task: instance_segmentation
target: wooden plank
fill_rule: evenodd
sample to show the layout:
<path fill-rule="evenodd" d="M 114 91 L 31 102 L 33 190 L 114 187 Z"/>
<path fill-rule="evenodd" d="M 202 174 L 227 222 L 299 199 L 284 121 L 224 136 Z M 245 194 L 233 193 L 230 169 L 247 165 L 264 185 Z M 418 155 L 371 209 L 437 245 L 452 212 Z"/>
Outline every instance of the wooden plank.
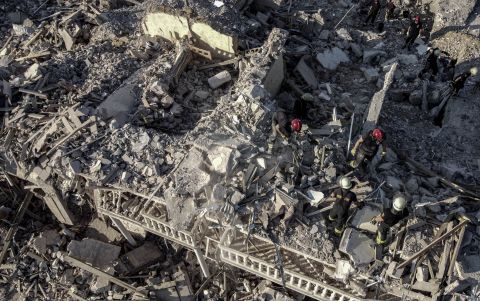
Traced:
<path fill-rule="evenodd" d="M 452 257 L 450 261 L 450 265 L 447 274 L 448 278 L 450 279 L 453 273 L 453 272 L 457 259 L 463 240 L 464 235 L 466 230 L 466 225 L 464 225 L 462 229 L 460 231 L 459 235 Z"/>
<path fill-rule="evenodd" d="M 467 223 L 470 221 L 466 220 L 463 220 L 456 226 L 451 230 L 446 233 L 433 241 L 423 249 L 413 255 L 408 259 L 402 263 L 403 264 L 398 265 L 396 269 L 399 269 L 404 267 L 412 262 L 412 261 L 421 256 L 427 252 L 440 242 L 454 233 L 460 229 Z"/>
<path fill-rule="evenodd" d="M 62 122 L 64 126 L 69 133 L 72 133 L 74 130 L 72 126 L 70 124 L 66 118 L 67 117 L 62 116 L 61 119 Z"/>
<path fill-rule="evenodd" d="M 122 287 L 131 292 L 138 294 L 144 298 L 148 296 L 135 287 L 130 285 L 107 273 L 93 267 L 84 263 L 77 259 L 67 255 L 65 252 L 61 252 L 61 256 L 60 259 L 65 262 L 71 265 L 82 269 L 102 278 L 106 279 L 110 282 Z"/>
<path fill-rule="evenodd" d="M 451 239 L 453 238 L 453 234 L 446 242 L 438 265 L 438 271 L 435 277 L 435 278 L 439 279 L 443 279 L 446 269 L 447 264 L 449 261 L 451 245 Z M 451 231 L 453 228 L 453 222 L 449 222 L 447 228 L 447 232 Z"/>
<path fill-rule="evenodd" d="M 82 125 L 82 123 L 78 117 L 75 112 L 72 108 L 68 108 L 70 109 L 67 109 L 67 113 L 70 120 L 74 123 L 75 127 L 81 127 Z"/>
<path fill-rule="evenodd" d="M 13 237 L 17 230 L 20 222 L 21 222 L 26 211 L 30 203 L 33 196 L 32 192 L 27 192 L 24 199 L 22 203 L 18 209 L 11 226 L 8 231 L 4 238 L 4 243 L 3 248 L 0 254 L 0 264 L 2 263 L 5 258 L 7 252 L 13 239 Z"/>
<path fill-rule="evenodd" d="M 48 95 L 43 93 L 38 92 L 33 90 L 31 90 L 20 88 L 18 91 L 22 93 L 33 95 L 40 98 L 44 99 L 48 99 Z"/>

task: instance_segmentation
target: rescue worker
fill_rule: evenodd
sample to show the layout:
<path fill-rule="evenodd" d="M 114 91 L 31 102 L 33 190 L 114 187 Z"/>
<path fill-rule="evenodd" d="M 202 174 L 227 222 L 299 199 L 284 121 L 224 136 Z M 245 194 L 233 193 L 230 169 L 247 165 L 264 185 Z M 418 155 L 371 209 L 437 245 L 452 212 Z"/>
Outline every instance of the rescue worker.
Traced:
<path fill-rule="evenodd" d="M 391 208 L 385 208 L 381 214 L 377 216 L 372 219 L 372 223 L 378 224 L 378 228 L 376 238 L 376 242 L 378 245 L 382 245 L 386 243 L 389 229 L 394 226 L 409 215 L 408 209 L 406 207 L 406 200 L 404 196 L 398 193 L 393 199 Z"/>
<path fill-rule="evenodd" d="M 467 72 L 461 74 L 455 77 L 451 83 L 451 86 L 453 94 L 456 95 L 458 94 L 460 90 L 464 88 L 465 83 L 468 79 L 469 77 L 474 76 L 478 73 L 478 68 L 474 67 L 475 68 L 472 68 Z"/>
<path fill-rule="evenodd" d="M 276 141 L 279 136 L 283 138 L 285 145 L 293 132 L 300 132 L 302 128 L 302 122 L 298 118 L 292 119 L 289 123 L 287 114 L 283 110 L 278 110 L 273 114 L 272 121 L 272 134 L 269 140 L 269 152 L 271 153 L 273 149 L 274 145 Z"/>
<path fill-rule="evenodd" d="M 340 187 L 333 191 L 332 196 L 336 199 L 332 209 L 330 211 L 328 217 L 329 220 L 335 224 L 334 232 L 336 236 L 341 236 L 345 228 L 348 218 L 349 214 L 349 209 L 352 203 L 355 203 L 360 206 L 357 202 L 356 194 L 351 191 L 351 189 L 353 186 L 351 181 L 347 176 L 342 176 L 339 181 L 339 185 Z"/>
<path fill-rule="evenodd" d="M 379 0 L 372 0 L 370 9 L 368 13 L 367 19 L 365 21 L 364 25 L 367 25 L 370 20 L 371 24 L 374 24 L 381 7 Z"/>
<path fill-rule="evenodd" d="M 359 139 L 354 146 L 351 152 L 355 159 L 350 163 L 351 167 L 356 168 L 358 167 L 366 160 L 370 161 L 375 155 L 378 151 L 380 144 L 382 147 L 382 157 L 386 155 L 386 145 L 385 138 L 386 140 L 386 135 L 383 131 L 378 128 L 373 129 Z"/>
<path fill-rule="evenodd" d="M 448 61 L 447 69 L 446 74 L 447 72 L 447 78 L 450 82 L 451 81 L 454 79 L 455 75 L 455 70 L 457 62 L 457 59 L 450 59 L 449 63 Z"/>
<path fill-rule="evenodd" d="M 402 48 L 408 47 L 408 50 L 410 50 L 413 44 L 419 35 L 422 30 L 423 24 L 422 24 L 420 16 L 416 16 L 410 24 L 410 25 L 407 31 L 407 35 L 406 39 L 405 44 Z"/>
<path fill-rule="evenodd" d="M 432 78 L 438 74 L 438 64 L 437 62 L 439 57 L 441 53 L 440 49 L 436 48 L 431 48 L 427 51 L 427 55 L 424 67 L 417 77 L 422 78 L 425 73 L 431 72 L 432 76 L 430 77 Z"/>
<path fill-rule="evenodd" d="M 393 19 L 395 10 L 396 9 L 396 5 L 395 5 L 393 0 L 389 0 L 387 3 L 386 8 L 386 13 L 385 18 L 386 20 L 390 20 Z"/>

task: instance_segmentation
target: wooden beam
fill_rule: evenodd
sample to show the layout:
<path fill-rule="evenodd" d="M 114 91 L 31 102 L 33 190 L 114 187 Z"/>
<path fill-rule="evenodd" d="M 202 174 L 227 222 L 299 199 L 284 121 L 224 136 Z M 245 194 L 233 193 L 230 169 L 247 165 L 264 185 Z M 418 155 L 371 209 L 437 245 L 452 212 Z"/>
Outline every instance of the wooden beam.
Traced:
<path fill-rule="evenodd" d="M 452 257 L 450 261 L 450 265 L 447 274 L 448 278 L 450 279 L 453 273 L 453 272 L 458 255 L 462 244 L 464 235 L 466 230 L 466 226 L 465 224 L 461 230 L 460 229 L 459 237 L 456 244 Z"/>
<path fill-rule="evenodd" d="M 469 222 L 468 220 L 464 220 L 459 223 L 459 224 L 449 231 L 448 231 L 443 235 L 433 241 L 423 249 L 413 255 L 408 259 L 401 264 L 396 267 L 396 269 L 398 269 L 402 268 L 411 263 L 411 262 L 424 254 L 434 247 L 437 244 L 457 231 L 467 223 Z"/>
<path fill-rule="evenodd" d="M 9 229 L 6 235 L 5 235 L 3 248 L 0 254 L 0 264 L 2 263 L 5 258 L 7 252 L 9 248 L 13 238 L 24 215 L 30 203 L 33 196 L 32 192 L 27 192 L 24 199 L 22 203 L 18 209 L 14 219 L 12 223 L 12 225 Z"/>
<path fill-rule="evenodd" d="M 438 271 L 435 277 L 435 278 L 439 279 L 443 279 L 443 278 L 445 274 L 446 268 L 449 261 L 451 245 L 452 244 L 451 240 L 453 236 L 447 240 L 447 241 L 444 246 L 444 247 L 438 266 Z M 450 223 L 449 221 L 447 228 L 447 232 L 451 231 L 453 228 L 453 221 L 451 221 Z"/>
<path fill-rule="evenodd" d="M 82 269 L 100 277 L 104 278 L 113 283 L 124 288 L 133 293 L 136 293 L 140 295 L 144 298 L 147 298 L 147 295 L 142 292 L 135 287 L 128 284 L 109 274 L 84 263 L 77 259 L 67 255 L 65 252 L 61 252 L 61 256 L 60 259 L 65 262 L 71 265 Z"/>

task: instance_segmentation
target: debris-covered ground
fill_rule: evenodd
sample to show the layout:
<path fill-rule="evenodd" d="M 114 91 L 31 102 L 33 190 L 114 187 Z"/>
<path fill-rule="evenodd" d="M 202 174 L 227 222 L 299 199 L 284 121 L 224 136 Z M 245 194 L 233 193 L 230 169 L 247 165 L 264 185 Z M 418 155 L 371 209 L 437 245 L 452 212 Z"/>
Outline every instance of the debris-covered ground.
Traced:
<path fill-rule="evenodd" d="M 474 67 L 480 67 L 480 4 L 475 0 L 379 1 L 380 9 L 373 23 L 365 21 L 376 1 L 191 0 L 187 1 L 147 0 L 105 0 L 83 1 L 26 0 L 0 2 L 0 110 L 2 115 L 0 148 L 2 172 L 0 180 L 0 300 L 468 300 L 479 300 L 480 210 L 480 118 L 480 81 Z M 371 161 L 353 170 L 351 150 L 362 135 L 377 126 L 386 133 L 386 153 L 378 152 Z M 346 226 L 338 236 L 329 217 L 343 175 L 352 180 L 357 202 L 347 210 Z M 389 229 L 385 245 L 378 246 L 376 218 L 391 207 L 393 198 L 400 194 L 406 198 L 409 216 Z M 279 110 L 303 122 L 302 130 L 288 139 L 272 138 L 272 116 Z M 411 47 L 404 47 L 409 27 L 418 15 L 423 26 Z M 437 72 L 424 69 L 431 53 L 436 55 Z M 465 84 L 455 92 L 457 76 L 467 74 Z"/>

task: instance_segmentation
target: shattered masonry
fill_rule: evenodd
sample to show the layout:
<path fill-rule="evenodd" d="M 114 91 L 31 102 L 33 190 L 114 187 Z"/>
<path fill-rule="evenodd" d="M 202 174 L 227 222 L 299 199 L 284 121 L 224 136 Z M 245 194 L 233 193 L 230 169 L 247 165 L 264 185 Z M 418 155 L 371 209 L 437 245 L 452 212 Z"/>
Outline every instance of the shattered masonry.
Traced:
<path fill-rule="evenodd" d="M 480 126 L 479 77 L 472 75 L 458 95 L 448 95 L 450 78 L 480 65 L 479 2 L 470 0 L 460 7 L 455 1 L 400 1 L 390 20 L 382 9 L 375 25 L 363 25 L 371 2 L 335 1 L 147 0 L 49 1 L 32 0 L 0 5 L 0 105 L 2 113 L 0 199 L 0 295 L 9 300 L 448 300 L 475 300 L 479 298 L 480 208 L 480 143 L 475 133 Z M 345 173 L 355 182 L 352 190 L 364 206 L 352 206 L 345 231 L 337 238 L 327 217 L 335 199 L 330 196 Z M 384 157 L 377 154 L 366 168 L 351 172 L 349 151 L 361 135 L 379 126 L 387 133 L 388 150 Z M 385 247 L 375 245 L 378 225 L 372 222 L 400 191 L 407 197 L 410 214 L 404 223 L 392 227 Z M 273 113 L 279 109 L 303 121 L 303 133 L 286 145 L 270 138 Z M 415 15 L 420 15 L 425 28 L 411 50 L 405 49 L 403 32 Z M 441 49 L 438 74 L 420 77 L 429 46 Z M 458 62 L 453 72 L 448 66 L 454 57 Z"/>

